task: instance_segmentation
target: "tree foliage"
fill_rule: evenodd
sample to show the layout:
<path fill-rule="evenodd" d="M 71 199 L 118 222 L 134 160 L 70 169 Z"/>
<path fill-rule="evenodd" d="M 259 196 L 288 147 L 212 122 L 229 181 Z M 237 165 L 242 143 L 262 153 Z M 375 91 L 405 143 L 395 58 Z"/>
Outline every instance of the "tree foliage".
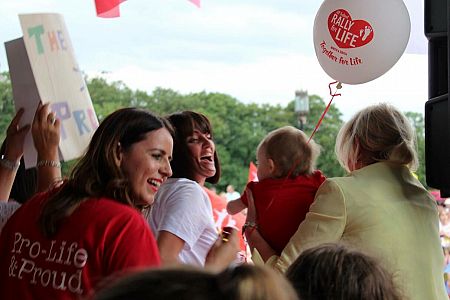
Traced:
<path fill-rule="evenodd" d="M 256 147 L 264 136 L 269 132 L 281 126 L 289 125 L 298 126 L 297 116 L 294 111 L 294 100 L 290 101 L 288 105 L 284 106 L 268 104 L 245 104 L 227 94 L 201 92 L 184 95 L 171 89 L 155 88 L 151 94 L 144 91 L 132 90 L 122 82 L 108 82 L 102 78 L 87 78 L 88 88 L 100 123 L 109 113 L 119 108 L 131 106 L 146 108 L 160 115 L 166 115 L 177 111 L 190 110 L 201 112 L 208 116 L 213 125 L 214 137 L 222 168 L 222 176 L 217 188 L 220 192 L 229 184 L 233 184 L 237 190 L 241 190 L 245 187 L 250 162 L 256 161 Z M 342 124 L 342 113 L 332 104 L 320 127 L 313 138 L 321 147 L 321 153 L 319 157 L 317 166 L 327 177 L 343 176 L 344 172 L 337 162 L 334 152 L 335 139 L 338 131 Z M 14 114 L 11 84 L 8 73 L 1 73 L 0 78 L 0 138 L 4 139 L 7 127 Z M 416 128 L 419 152 L 421 165 L 417 173 L 420 179 L 424 184 L 424 132 L 423 115 L 409 112 L 407 116 Z M 307 117 L 308 120 L 303 129 L 308 136 L 312 133 L 326 105 L 320 97 L 313 95 L 309 97 L 310 111 Z M 70 167 L 74 162 L 64 163 L 63 171 L 66 175 Z"/>
<path fill-rule="evenodd" d="M 425 137 L 424 118 L 422 114 L 415 112 L 406 112 L 405 114 L 415 129 L 416 133 L 417 147 L 418 155 L 420 164 L 418 170 L 417 168 L 416 174 L 421 182 L 424 184 L 426 179 L 425 174 Z"/>
<path fill-rule="evenodd" d="M 8 128 L 9 124 L 13 117 L 15 112 L 12 94 L 12 90 L 10 78 L 9 73 L 3 71 L 0 75 L 0 116 L 1 114 L 0 123 L 0 138 L 2 142 L 5 138 L 6 134 L 6 129 Z"/>

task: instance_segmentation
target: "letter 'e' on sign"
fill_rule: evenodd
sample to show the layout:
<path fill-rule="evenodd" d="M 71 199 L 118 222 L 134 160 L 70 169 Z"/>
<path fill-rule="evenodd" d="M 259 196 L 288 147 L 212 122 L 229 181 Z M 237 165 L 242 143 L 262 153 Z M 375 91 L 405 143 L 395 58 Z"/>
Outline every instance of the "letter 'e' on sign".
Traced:
<path fill-rule="evenodd" d="M 95 130 L 98 126 L 98 121 L 94 109 L 85 81 L 76 61 L 71 41 L 62 16 L 58 14 L 23 14 L 19 16 L 24 37 L 5 43 L 16 109 L 24 107 L 26 111 L 22 123 L 31 123 L 38 103 L 42 99 L 43 103 L 49 102 L 51 107 L 61 122 L 60 158 L 65 161 L 80 157 L 84 152 Z M 24 158 L 27 169 L 36 165 L 36 152 L 33 145 L 31 134 L 28 134 L 25 144 Z"/>

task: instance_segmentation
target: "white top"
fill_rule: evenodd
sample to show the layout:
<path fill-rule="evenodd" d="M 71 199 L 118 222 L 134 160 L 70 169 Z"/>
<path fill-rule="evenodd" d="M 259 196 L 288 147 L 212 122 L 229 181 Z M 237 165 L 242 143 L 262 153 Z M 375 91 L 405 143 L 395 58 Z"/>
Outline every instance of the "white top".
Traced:
<path fill-rule="evenodd" d="M 200 266 L 204 266 L 206 257 L 211 247 L 215 242 L 218 236 L 214 223 L 211 203 L 207 195 L 199 184 L 194 181 L 183 178 L 169 178 L 160 188 L 155 196 L 155 200 L 147 220 L 157 239 L 160 231 L 167 231 L 181 238 L 186 243 L 179 255 L 179 259 L 182 263 Z"/>
<path fill-rule="evenodd" d="M 20 203 L 13 201 L 0 201 L 0 232 L 2 228 L 3 228 L 7 221 L 10 217 L 21 205 Z"/>

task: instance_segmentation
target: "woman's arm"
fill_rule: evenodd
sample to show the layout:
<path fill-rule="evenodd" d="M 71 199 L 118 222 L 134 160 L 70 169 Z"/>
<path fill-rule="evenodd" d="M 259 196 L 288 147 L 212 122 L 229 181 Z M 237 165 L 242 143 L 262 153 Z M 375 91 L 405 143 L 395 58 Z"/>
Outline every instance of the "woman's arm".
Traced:
<path fill-rule="evenodd" d="M 257 227 L 256 221 L 257 219 L 256 208 L 254 204 L 254 199 L 251 190 L 247 188 L 246 191 L 248 206 L 246 222 L 243 229 L 243 233 L 245 234 L 246 238 L 252 252 L 256 249 L 260 255 L 264 262 L 265 262 L 272 256 L 277 254 L 264 239 L 260 234 Z"/>
<path fill-rule="evenodd" d="M 206 258 L 205 263 L 205 268 L 211 271 L 216 272 L 220 272 L 229 267 L 231 263 L 235 261 L 239 250 L 240 252 L 238 231 L 232 228 L 230 233 L 225 239 L 222 237 L 218 238 L 215 244 L 211 248 Z"/>
<path fill-rule="evenodd" d="M 326 180 L 321 186 L 316 194 L 315 200 L 306 216 L 305 220 L 301 223 L 298 229 L 283 250 L 280 256 L 276 256 L 275 253 L 266 248 L 266 244 L 261 242 L 265 240 L 258 233 L 247 235 L 254 246 L 261 255 L 266 264 L 279 271 L 284 273 L 300 254 L 305 249 L 327 242 L 336 242 L 340 240 L 344 231 L 347 219 L 347 214 L 345 200 L 341 188 L 333 181 Z M 249 202 L 249 212 L 250 210 L 250 200 Z"/>
<path fill-rule="evenodd" d="M 61 171 L 58 150 L 60 138 L 60 121 L 50 109 L 48 103 L 44 105 L 40 103 L 36 111 L 32 126 L 32 131 L 33 141 L 38 154 L 37 160 L 38 192 L 46 191 L 59 180 L 61 180 Z"/>
<path fill-rule="evenodd" d="M 256 249 L 263 260 L 265 263 L 270 258 L 276 254 L 275 250 L 267 243 L 256 228 L 252 230 L 252 228 L 247 228 L 245 232 L 245 234 L 248 243 L 253 254 L 254 249 Z"/>
<path fill-rule="evenodd" d="M 24 112 L 24 108 L 20 108 L 12 120 L 7 130 L 7 136 L 5 140 L 5 151 L 0 159 L 0 201 L 8 201 L 17 171 L 21 157 L 22 157 L 25 137 L 30 128 L 29 124 L 19 127 L 20 120 Z"/>
<path fill-rule="evenodd" d="M 239 248 L 239 239 L 237 230 L 233 230 L 228 237 L 227 241 L 222 240 L 222 238 L 218 238 L 216 242 L 211 248 L 205 260 L 205 268 L 206 268 L 212 271 L 219 272 L 228 267 L 236 258 Z M 178 256 L 184 246 L 185 243 L 182 239 L 171 233 L 166 231 L 160 231 L 157 241 L 158 248 L 160 253 L 161 261 L 163 266 L 174 266 L 181 264 L 178 258 Z"/>
<path fill-rule="evenodd" d="M 151 216 L 153 229 L 157 236 L 157 241 L 161 254 L 163 263 L 167 263 L 171 264 L 180 262 L 189 264 L 204 265 L 205 260 L 210 246 L 214 243 L 218 235 L 214 223 L 210 201 L 207 196 L 199 185 L 193 181 L 180 179 L 168 188 L 172 191 L 169 193 L 162 192 L 156 200 L 151 212 Z M 182 257 L 178 257 L 181 251 L 183 253 Z"/>
<path fill-rule="evenodd" d="M 185 244 L 185 241 L 174 234 L 164 230 L 160 231 L 157 239 L 157 243 L 160 254 L 161 260 L 163 266 L 170 266 L 182 264 L 181 263 L 178 258 L 178 256 Z"/>

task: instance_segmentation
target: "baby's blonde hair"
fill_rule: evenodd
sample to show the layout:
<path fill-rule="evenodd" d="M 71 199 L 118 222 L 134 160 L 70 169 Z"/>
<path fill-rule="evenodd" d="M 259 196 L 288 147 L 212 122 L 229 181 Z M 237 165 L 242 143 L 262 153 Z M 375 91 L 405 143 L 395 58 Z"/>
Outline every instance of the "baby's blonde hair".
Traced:
<path fill-rule="evenodd" d="M 276 168 L 276 177 L 286 177 L 288 174 L 293 177 L 304 174 L 309 175 L 314 171 L 317 158 L 320 153 L 320 147 L 311 139 L 308 144 L 308 137 L 300 130 L 291 126 L 285 126 L 272 131 L 262 140 L 257 149 L 257 151 L 264 151 L 267 158 L 272 159 Z"/>
<path fill-rule="evenodd" d="M 382 102 L 381 104 L 370 106 L 355 114 L 348 122 L 343 125 L 338 134 L 335 147 L 335 151 L 340 164 L 349 172 L 355 169 L 356 164 L 359 163 L 365 166 L 377 162 L 385 161 L 398 164 L 406 165 L 413 171 L 417 169 L 418 163 L 415 132 L 409 121 L 404 114 L 391 105 Z"/>

